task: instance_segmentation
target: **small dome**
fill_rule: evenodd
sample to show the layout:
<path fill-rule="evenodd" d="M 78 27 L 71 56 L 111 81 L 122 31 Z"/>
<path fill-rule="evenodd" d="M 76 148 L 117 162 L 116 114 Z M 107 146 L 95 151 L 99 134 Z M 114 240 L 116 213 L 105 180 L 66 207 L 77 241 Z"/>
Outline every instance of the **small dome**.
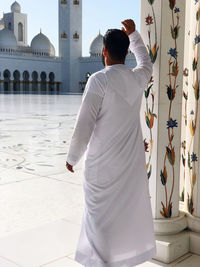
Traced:
<path fill-rule="evenodd" d="M 16 38 L 13 32 L 10 30 L 6 28 L 4 28 L 4 29 L 0 31 L 0 48 L 11 49 L 17 49 L 17 43 Z"/>
<path fill-rule="evenodd" d="M 102 52 L 103 44 L 103 37 L 100 33 L 99 31 L 99 34 L 95 37 L 91 43 L 89 52 L 91 53 L 89 54 L 93 57 L 94 56 L 101 56 Z"/>
<path fill-rule="evenodd" d="M 42 33 L 41 32 L 33 38 L 31 42 L 31 48 L 33 52 L 45 53 L 46 54 L 51 55 L 52 51 L 52 45 L 50 41 L 47 36 L 46 36 Z"/>
<path fill-rule="evenodd" d="M 50 56 L 55 56 L 55 49 L 52 43 L 51 44 L 51 49 Z"/>
<path fill-rule="evenodd" d="M 17 13 L 21 13 L 21 7 L 19 3 L 15 1 L 11 6 L 11 11 L 12 13 L 16 12 Z"/>

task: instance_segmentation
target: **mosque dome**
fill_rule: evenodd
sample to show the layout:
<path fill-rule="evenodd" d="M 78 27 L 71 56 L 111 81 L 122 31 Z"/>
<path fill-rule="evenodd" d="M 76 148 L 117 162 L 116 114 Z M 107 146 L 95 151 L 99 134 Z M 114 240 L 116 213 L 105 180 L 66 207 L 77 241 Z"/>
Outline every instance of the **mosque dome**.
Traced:
<path fill-rule="evenodd" d="M 19 3 L 15 1 L 11 6 L 11 12 L 21 13 L 21 7 Z"/>
<path fill-rule="evenodd" d="M 0 48 L 11 49 L 17 49 L 17 43 L 16 38 L 13 32 L 10 30 L 6 28 L 4 28 L 4 29 L 0 31 Z"/>
<path fill-rule="evenodd" d="M 47 36 L 46 36 L 42 33 L 41 32 L 33 38 L 31 42 L 31 48 L 33 52 L 45 53 L 46 54 L 51 55 L 52 52 L 54 47 L 51 46 L 53 46 Z"/>
<path fill-rule="evenodd" d="M 103 44 L 103 35 L 100 34 L 100 31 L 99 34 L 95 37 L 91 43 L 89 51 L 90 52 L 90 56 L 92 57 L 101 56 L 102 52 Z"/>
<path fill-rule="evenodd" d="M 51 50 L 50 54 L 51 56 L 55 56 L 55 49 L 52 43 L 51 44 Z"/>

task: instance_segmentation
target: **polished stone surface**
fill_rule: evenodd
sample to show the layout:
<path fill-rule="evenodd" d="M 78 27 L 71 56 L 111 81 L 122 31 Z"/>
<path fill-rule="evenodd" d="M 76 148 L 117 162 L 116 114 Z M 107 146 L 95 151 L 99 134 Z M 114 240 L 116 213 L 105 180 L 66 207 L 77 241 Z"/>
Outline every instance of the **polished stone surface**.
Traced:
<path fill-rule="evenodd" d="M 81 185 L 82 181 L 81 173 L 82 161 L 75 167 L 75 173 L 73 174 L 67 171 L 65 167 L 65 160 L 77 112 L 81 102 L 81 96 L 36 95 L 0 95 L 0 203 L 0 237 L 13 233 L 38 226 L 44 223 L 50 222 L 62 218 L 66 218 L 76 224 L 80 224 L 80 218 L 82 210 L 82 202 L 83 198 Z"/>
<path fill-rule="evenodd" d="M 0 267 L 75 267 L 82 266 L 73 260 L 76 244 L 78 238 L 83 207 L 82 172 L 82 159 L 75 167 L 74 175 L 65 169 L 65 160 L 76 117 L 81 101 L 81 96 L 35 95 L 0 95 L 0 219 Z M 166 265 L 153 261 L 145 263 L 140 267 L 170 266 L 185 267 L 199 267 L 200 256 L 189 254 L 186 259 L 173 265 Z"/>
<path fill-rule="evenodd" d="M 55 261 L 55 259 L 59 259 L 67 256 L 73 253 L 78 237 L 79 230 L 79 226 L 65 220 L 59 220 L 50 223 L 44 224 L 41 226 L 11 235 L 0 239 L 0 257 L 2 254 L 4 258 L 10 260 L 20 266 L 29 267 L 35 267 L 40 266 L 47 263 Z"/>

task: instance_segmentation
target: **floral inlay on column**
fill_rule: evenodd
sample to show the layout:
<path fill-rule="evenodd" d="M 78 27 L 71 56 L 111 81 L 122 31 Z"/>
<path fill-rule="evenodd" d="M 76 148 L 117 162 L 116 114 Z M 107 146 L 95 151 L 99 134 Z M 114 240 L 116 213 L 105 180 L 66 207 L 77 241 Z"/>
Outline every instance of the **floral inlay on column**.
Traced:
<path fill-rule="evenodd" d="M 146 109 L 145 114 L 145 118 L 146 124 L 149 129 L 150 138 L 148 142 L 147 143 L 146 139 L 144 140 L 145 150 L 146 153 L 149 153 L 148 160 L 146 166 L 148 174 L 148 179 L 150 178 L 152 171 L 152 165 L 151 161 L 153 149 L 153 141 L 152 130 L 154 126 L 154 119 L 158 117 L 157 116 L 154 112 L 154 110 L 155 92 L 153 91 L 154 81 L 152 76 L 148 84 L 147 90 L 145 90 Z M 147 46 L 151 60 L 153 64 L 156 62 L 158 51 L 159 49 L 157 41 L 157 34 L 156 19 L 153 5 L 155 1 L 156 0 L 148 0 L 152 10 L 152 17 L 149 13 L 148 15 L 145 19 L 146 25 L 148 28 L 148 38 L 149 42 Z M 155 40 L 152 45 L 152 25 L 154 26 L 155 32 L 154 40 Z M 150 144 L 150 152 L 148 149 Z"/>
<path fill-rule="evenodd" d="M 173 145 L 174 133 L 174 128 L 178 126 L 177 120 L 173 118 L 172 111 L 172 107 L 176 94 L 177 86 L 178 88 L 177 82 L 177 78 L 179 70 L 178 62 L 177 39 L 179 35 L 180 26 L 179 25 L 179 15 L 180 11 L 178 7 L 176 7 L 176 0 L 169 0 L 169 7 L 171 11 L 172 20 L 171 29 L 171 36 L 174 42 L 174 47 L 171 47 L 168 52 L 169 56 L 168 64 L 169 66 L 169 74 L 168 72 L 169 79 L 169 83 L 167 86 L 167 94 L 169 101 L 169 107 L 167 124 L 168 138 L 168 145 L 166 146 L 166 150 L 164 158 L 163 167 L 160 173 L 161 182 L 164 187 L 165 191 L 165 203 L 161 200 L 162 210 L 159 211 L 161 215 L 166 218 L 170 218 L 172 215 L 172 196 L 174 191 L 175 177 L 175 146 Z M 168 197 L 167 186 L 167 182 L 172 182 L 171 189 L 169 196 L 169 200 Z"/>
<path fill-rule="evenodd" d="M 194 94 L 195 104 L 194 110 L 191 110 L 190 115 L 189 125 L 190 131 L 190 135 L 188 151 L 187 157 L 189 173 L 189 180 L 190 184 L 191 192 L 187 194 L 187 208 L 190 213 L 193 214 L 194 210 L 194 189 L 196 184 L 197 174 L 196 170 L 196 166 L 198 159 L 197 154 L 193 148 L 192 150 L 192 143 L 194 149 L 194 142 L 197 126 L 198 120 L 199 120 L 198 116 L 199 94 L 199 87 L 198 68 L 199 60 L 198 55 L 198 51 L 200 40 L 199 30 L 200 16 L 200 7 L 199 0 L 193 0 L 195 1 L 195 5 L 198 4 L 197 10 L 196 13 L 196 18 L 195 33 L 193 46 L 194 54 L 192 66 L 193 76 L 193 90 Z"/>
<path fill-rule="evenodd" d="M 186 175 L 185 171 L 186 155 L 186 141 L 184 136 L 184 139 L 181 144 L 182 151 L 181 158 L 182 156 L 183 173 L 183 178 L 184 182 L 183 187 L 181 191 L 181 196 L 180 194 L 179 200 L 184 202 L 185 194 L 185 185 L 184 187 L 185 181 L 185 175 Z M 184 115 L 183 113 L 184 121 L 185 130 L 186 132 L 187 122 L 187 110 L 188 94 L 188 90 L 187 92 L 183 91 L 184 109 Z M 183 72 L 183 75 L 186 79 L 185 83 L 188 88 L 188 70 L 186 67 Z"/>

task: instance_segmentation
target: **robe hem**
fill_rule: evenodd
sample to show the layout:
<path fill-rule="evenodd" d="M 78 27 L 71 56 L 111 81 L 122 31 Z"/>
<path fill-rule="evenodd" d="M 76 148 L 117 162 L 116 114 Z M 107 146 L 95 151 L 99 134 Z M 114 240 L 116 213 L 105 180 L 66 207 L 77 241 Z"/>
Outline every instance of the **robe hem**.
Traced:
<path fill-rule="evenodd" d="M 126 259 L 124 259 L 120 261 L 110 262 L 107 263 L 102 261 L 98 259 L 94 260 L 95 259 L 90 258 L 86 255 L 82 254 L 80 251 L 76 251 L 74 259 L 77 262 L 81 264 L 85 267 L 128 267 L 133 267 L 137 265 L 141 264 L 153 258 L 156 254 L 156 246 L 153 247 L 153 248 L 145 252 L 133 257 Z"/>

